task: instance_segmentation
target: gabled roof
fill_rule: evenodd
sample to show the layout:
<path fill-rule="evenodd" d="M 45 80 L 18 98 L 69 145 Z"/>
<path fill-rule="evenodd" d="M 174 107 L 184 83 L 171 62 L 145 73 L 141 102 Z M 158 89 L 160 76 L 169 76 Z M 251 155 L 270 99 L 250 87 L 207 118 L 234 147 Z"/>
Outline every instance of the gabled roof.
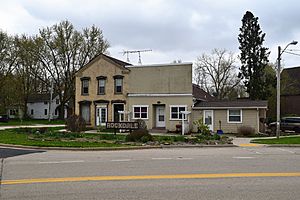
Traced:
<path fill-rule="evenodd" d="M 45 93 L 41 94 L 32 94 L 28 96 L 28 98 L 27 102 L 29 103 L 44 102 L 49 102 L 50 97 L 50 93 Z M 53 95 L 53 99 L 55 96 L 56 95 Z"/>
<path fill-rule="evenodd" d="M 194 108 L 214 108 L 218 109 L 223 108 L 267 108 L 268 104 L 268 102 L 264 100 L 259 100 L 241 99 L 237 99 L 235 100 L 225 100 L 207 101 L 199 101 L 195 104 Z"/>
<path fill-rule="evenodd" d="M 102 53 L 100 53 L 100 54 L 96 56 L 85 65 L 80 68 L 76 73 L 77 73 L 85 69 L 92 64 L 98 60 L 102 58 L 106 59 L 111 62 L 115 64 L 119 67 L 123 69 L 124 70 L 130 70 L 125 67 L 126 66 L 131 65 L 131 64 L 117 59 Z"/>
<path fill-rule="evenodd" d="M 216 98 L 212 96 L 208 93 L 206 92 L 202 89 L 201 89 L 199 85 L 193 84 L 193 91 L 192 93 L 194 98 L 198 99 L 196 100 L 208 101 L 212 101 L 216 100 Z"/>

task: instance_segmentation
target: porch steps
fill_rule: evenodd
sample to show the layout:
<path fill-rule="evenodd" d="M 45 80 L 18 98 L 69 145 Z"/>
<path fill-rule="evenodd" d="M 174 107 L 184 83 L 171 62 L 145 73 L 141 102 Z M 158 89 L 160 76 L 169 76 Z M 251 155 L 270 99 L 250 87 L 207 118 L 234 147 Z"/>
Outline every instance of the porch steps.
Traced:
<path fill-rule="evenodd" d="M 149 132 L 152 133 L 166 133 L 169 131 L 164 127 L 154 127 L 151 129 L 149 129 Z"/>

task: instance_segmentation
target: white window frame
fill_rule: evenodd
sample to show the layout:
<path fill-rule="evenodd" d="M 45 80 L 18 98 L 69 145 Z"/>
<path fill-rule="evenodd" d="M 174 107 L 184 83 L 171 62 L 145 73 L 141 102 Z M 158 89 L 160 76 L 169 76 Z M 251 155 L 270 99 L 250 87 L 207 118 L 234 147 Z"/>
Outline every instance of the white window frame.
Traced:
<path fill-rule="evenodd" d="M 172 108 L 177 107 L 177 108 L 182 107 L 186 108 L 185 109 L 184 111 L 187 111 L 187 105 L 172 105 L 168 106 L 170 107 L 170 120 L 182 120 L 179 116 L 182 114 L 179 112 L 179 108 L 178 111 L 178 118 L 172 118 Z M 186 114 L 185 116 L 184 114 L 185 118 L 184 120 L 186 120 Z"/>
<path fill-rule="evenodd" d="M 106 79 L 99 79 L 98 82 L 98 89 L 97 94 L 100 95 L 104 95 L 105 93 L 105 91 L 106 87 L 105 89 L 106 85 Z M 103 87 L 104 89 L 103 93 L 100 92 L 100 88 Z M 103 83 L 103 85 L 100 84 Z"/>
<path fill-rule="evenodd" d="M 149 105 L 133 105 L 132 108 L 132 119 L 138 119 L 148 120 L 149 118 Z M 137 107 L 139 108 L 143 107 L 146 107 L 147 109 L 147 118 L 142 118 L 141 115 L 142 112 L 140 110 L 140 118 L 136 118 L 135 115 L 134 109 Z"/>
<path fill-rule="evenodd" d="M 242 119 L 243 114 L 242 113 L 242 109 L 229 109 L 227 111 L 227 123 L 242 123 L 243 120 Z M 240 115 L 239 115 L 240 117 L 240 121 L 230 121 L 229 118 L 230 114 L 229 116 L 229 114 L 230 110 L 239 110 L 240 111 Z M 237 115 L 231 115 L 232 116 L 239 116 Z"/>

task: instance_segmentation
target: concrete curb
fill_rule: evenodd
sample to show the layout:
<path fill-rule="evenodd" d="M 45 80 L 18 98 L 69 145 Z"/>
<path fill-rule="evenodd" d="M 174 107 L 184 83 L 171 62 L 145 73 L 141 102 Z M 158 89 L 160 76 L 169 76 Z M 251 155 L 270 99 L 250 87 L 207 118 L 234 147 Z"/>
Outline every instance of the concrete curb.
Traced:
<path fill-rule="evenodd" d="M 5 144 L 0 143 L 0 147 L 18 148 L 22 149 L 49 150 L 56 150 L 75 151 L 109 151 L 128 150 L 135 150 L 154 149 L 162 149 L 167 148 L 165 149 L 174 148 L 205 148 L 210 147 L 208 148 L 216 147 L 214 148 L 234 147 L 238 147 L 238 146 L 230 144 L 218 145 L 170 145 L 150 146 L 142 146 L 122 147 L 103 147 L 85 148 L 57 147 L 44 147 L 28 146 Z"/>
<path fill-rule="evenodd" d="M 265 146 L 270 147 L 300 147 L 300 144 L 265 144 Z"/>

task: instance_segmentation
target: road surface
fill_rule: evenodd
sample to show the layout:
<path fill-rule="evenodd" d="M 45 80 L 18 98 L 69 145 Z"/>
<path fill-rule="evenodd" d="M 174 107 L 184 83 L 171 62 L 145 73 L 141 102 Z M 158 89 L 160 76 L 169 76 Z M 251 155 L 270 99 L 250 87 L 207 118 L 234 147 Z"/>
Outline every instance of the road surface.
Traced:
<path fill-rule="evenodd" d="M 106 199 L 110 200 L 127 199 L 176 199 L 180 200 L 191 199 L 269 199 L 300 199 L 300 148 L 251 147 L 246 147 L 217 148 L 156 149 L 123 151 L 35 151 L 0 148 L 1 162 L 1 178 L 0 199 L 7 200 L 15 200 L 26 199 L 30 200 L 51 199 L 64 199 L 68 200 L 85 199 Z"/>

